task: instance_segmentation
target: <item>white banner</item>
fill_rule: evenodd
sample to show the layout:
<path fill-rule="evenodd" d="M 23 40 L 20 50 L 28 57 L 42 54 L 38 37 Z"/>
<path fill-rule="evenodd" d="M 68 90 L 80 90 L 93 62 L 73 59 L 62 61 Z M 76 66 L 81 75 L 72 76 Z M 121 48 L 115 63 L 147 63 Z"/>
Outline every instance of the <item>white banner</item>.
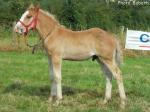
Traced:
<path fill-rule="evenodd" d="M 133 30 L 127 30 L 126 42 L 125 47 L 126 49 L 130 49 L 143 50 L 150 50 L 150 32 L 137 31 Z"/>

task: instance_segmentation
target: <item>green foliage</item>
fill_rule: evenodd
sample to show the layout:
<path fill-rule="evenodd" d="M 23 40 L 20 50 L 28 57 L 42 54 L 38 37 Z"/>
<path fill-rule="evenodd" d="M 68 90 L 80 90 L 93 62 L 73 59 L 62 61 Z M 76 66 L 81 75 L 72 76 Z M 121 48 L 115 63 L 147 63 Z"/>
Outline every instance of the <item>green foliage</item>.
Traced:
<path fill-rule="evenodd" d="M 0 25 L 3 25 L 9 27 L 12 23 L 13 21 L 17 21 L 20 17 L 21 15 L 26 9 L 30 3 L 38 3 L 40 4 L 42 9 L 48 10 L 50 13 L 55 14 L 60 22 L 64 25 L 75 30 L 85 29 L 93 27 L 99 27 L 103 29 L 113 31 L 113 30 L 118 28 L 121 26 L 123 26 L 134 29 L 148 29 L 150 25 L 150 11 L 149 6 L 140 6 L 120 5 L 116 2 L 110 3 L 112 2 L 106 4 L 105 0 L 26 0 L 28 1 L 20 0 L 0 0 L 0 5 L 1 3 L 0 10 Z"/>
<path fill-rule="evenodd" d="M 78 8 L 76 2 L 76 1 L 71 0 L 67 0 L 65 1 L 64 1 L 62 9 L 62 12 L 59 17 L 62 18 L 61 21 L 68 26 L 69 26 L 74 29 L 76 29 L 78 23 L 79 23 L 78 19 L 79 21 L 78 16 L 79 16 L 78 11 L 79 13 Z"/>

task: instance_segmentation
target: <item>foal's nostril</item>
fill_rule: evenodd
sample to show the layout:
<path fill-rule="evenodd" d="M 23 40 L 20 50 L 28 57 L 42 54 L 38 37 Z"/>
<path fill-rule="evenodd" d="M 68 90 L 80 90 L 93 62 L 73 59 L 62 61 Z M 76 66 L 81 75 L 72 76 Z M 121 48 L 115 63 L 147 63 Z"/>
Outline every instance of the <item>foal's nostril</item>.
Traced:
<path fill-rule="evenodd" d="M 21 27 L 17 27 L 17 30 L 21 32 L 19 33 L 23 33 L 23 28 Z"/>
<path fill-rule="evenodd" d="M 18 26 L 15 27 L 15 32 L 21 34 L 23 33 L 24 29 L 22 27 Z"/>
<path fill-rule="evenodd" d="M 23 33 L 23 29 L 22 28 L 20 29 L 21 33 Z"/>

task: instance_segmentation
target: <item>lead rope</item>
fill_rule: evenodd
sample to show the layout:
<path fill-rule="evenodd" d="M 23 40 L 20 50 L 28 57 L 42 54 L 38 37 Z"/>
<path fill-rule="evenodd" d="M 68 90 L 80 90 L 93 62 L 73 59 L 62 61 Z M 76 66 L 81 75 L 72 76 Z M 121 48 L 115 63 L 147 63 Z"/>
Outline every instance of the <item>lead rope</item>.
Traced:
<path fill-rule="evenodd" d="M 35 43 L 37 44 L 31 45 L 29 43 L 25 44 L 29 47 L 32 48 L 32 54 L 34 54 L 36 49 L 40 46 L 40 44 L 43 44 L 43 40 L 41 38 L 40 36 L 39 42 Z M 45 40 L 52 32 L 49 32 L 44 39 Z M 44 45 L 42 45 L 42 46 L 43 46 Z"/>

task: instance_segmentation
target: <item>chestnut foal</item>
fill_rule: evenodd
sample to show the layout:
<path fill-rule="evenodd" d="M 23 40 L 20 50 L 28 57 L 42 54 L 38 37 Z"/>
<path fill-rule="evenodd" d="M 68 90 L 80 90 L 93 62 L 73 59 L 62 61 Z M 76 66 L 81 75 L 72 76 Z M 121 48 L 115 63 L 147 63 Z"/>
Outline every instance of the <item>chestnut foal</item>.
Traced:
<path fill-rule="evenodd" d="M 37 29 L 42 38 L 44 46 L 47 52 L 50 66 L 50 73 L 52 82 L 51 87 L 51 96 L 52 100 L 58 102 L 62 97 L 61 76 L 61 67 L 62 59 L 68 60 L 72 60 L 77 61 L 89 59 L 89 58 L 94 57 L 97 61 L 102 67 L 102 71 L 103 70 L 106 77 L 106 89 L 104 103 L 106 103 L 111 99 L 112 79 L 112 75 L 117 81 L 118 87 L 121 100 L 121 106 L 124 107 L 125 103 L 126 97 L 124 89 L 122 75 L 117 62 L 119 62 L 120 52 L 118 41 L 116 39 L 113 35 L 99 28 L 92 28 L 87 30 L 81 31 L 73 31 L 62 26 L 59 23 L 54 17 L 53 15 L 46 12 L 41 9 L 39 9 L 39 7 L 31 5 L 23 15 L 16 25 L 14 30 L 18 33 L 23 34 L 27 34 L 30 29 Z"/>

